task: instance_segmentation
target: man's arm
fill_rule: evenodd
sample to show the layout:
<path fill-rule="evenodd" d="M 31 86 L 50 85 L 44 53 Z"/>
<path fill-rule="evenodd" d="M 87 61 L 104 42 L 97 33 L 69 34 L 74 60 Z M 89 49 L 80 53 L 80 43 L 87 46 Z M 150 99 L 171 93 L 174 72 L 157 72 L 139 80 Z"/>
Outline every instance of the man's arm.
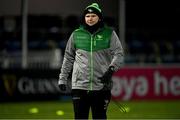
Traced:
<path fill-rule="evenodd" d="M 115 32 L 114 30 L 112 33 L 112 34 L 110 46 L 111 54 L 113 58 L 112 59 L 110 66 L 114 66 L 114 70 L 116 71 L 121 67 L 123 66 L 124 60 L 124 51 L 121 43 L 116 33 Z"/>
<path fill-rule="evenodd" d="M 73 67 L 74 62 L 75 58 L 75 49 L 73 39 L 73 35 L 72 33 L 67 43 L 64 56 L 63 63 L 61 69 L 61 73 L 59 74 L 59 78 L 58 85 L 67 85 L 67 82 L 69 74 L 70 74 Z"/>

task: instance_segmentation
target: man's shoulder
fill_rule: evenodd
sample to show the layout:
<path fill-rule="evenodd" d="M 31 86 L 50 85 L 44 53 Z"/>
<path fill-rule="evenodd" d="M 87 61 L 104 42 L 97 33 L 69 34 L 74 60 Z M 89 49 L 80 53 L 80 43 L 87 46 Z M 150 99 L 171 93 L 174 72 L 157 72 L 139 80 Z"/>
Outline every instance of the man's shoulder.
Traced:
<path fill-rule="evenodd" d="M 114 28 L 110 26 L 106 25 L 104 25 L 104 29 L 112 31 L 114 31 Z"/>
<path fill-rule="evenodd" d="M 82 25 L 80 25 L 80 26 L 73 31 L 73 32 L 77 31 L 84 30 L 84 26 Z"/>

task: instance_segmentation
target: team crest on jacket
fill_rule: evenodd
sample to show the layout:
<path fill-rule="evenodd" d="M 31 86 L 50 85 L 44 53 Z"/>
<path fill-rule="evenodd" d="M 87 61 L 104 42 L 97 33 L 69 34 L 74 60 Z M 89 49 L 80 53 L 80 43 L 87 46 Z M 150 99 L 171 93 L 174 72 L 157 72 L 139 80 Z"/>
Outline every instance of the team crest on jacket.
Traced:
<path fill-rule="evenodd" d="M 103 40 L 103 36 L 101 35 L 97 35 L 97 39 L 95 40 Z"/>

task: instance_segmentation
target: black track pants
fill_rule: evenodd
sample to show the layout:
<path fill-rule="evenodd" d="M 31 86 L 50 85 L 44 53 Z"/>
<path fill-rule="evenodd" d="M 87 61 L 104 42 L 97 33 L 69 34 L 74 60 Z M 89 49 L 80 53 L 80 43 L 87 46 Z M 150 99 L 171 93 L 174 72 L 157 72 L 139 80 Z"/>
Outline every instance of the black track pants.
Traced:
<path fill-rule="evenodd" d="M 74 108 L 74 113 L 75 119 L 88 119 L 89 111 L 91 107 L 92 113 L 92 118 L 95 119 L 107 119 L 106 113 L 108 105 L 110 101 L 111 97 L 111 91 L 93 91 L 79 90 L 76 89 L 72 90 L 72 97 Z"/>

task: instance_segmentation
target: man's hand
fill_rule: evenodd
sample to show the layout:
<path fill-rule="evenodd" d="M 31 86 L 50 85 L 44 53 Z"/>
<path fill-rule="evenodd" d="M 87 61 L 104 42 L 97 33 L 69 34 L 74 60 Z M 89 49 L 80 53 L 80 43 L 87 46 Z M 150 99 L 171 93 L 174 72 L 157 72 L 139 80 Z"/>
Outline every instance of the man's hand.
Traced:
<path fill-rule="evenodd" d="M 102 80 L 100 81 L 105 84 L 110 82 L 113 74 L 114 72 L 114 66 L 110 66 L 106 72 L 105 72 L 103 76 L 98 79 Z"/>
<path fill-rule="evenodd" d="M 103 90 L 111 90 L 113 86 L 113 84 L 112 79 L 111 79 L 114 72 L 114 66 L 110 66 L 106 72 L 105 72 L 103 76 L 99 78 L 104 85 Z"/>
<path fill-rule="evenodd" d="M 66 85 L 64 84 L 60 84 L 58 85 L 61 91 L 66 91 Z"/>

